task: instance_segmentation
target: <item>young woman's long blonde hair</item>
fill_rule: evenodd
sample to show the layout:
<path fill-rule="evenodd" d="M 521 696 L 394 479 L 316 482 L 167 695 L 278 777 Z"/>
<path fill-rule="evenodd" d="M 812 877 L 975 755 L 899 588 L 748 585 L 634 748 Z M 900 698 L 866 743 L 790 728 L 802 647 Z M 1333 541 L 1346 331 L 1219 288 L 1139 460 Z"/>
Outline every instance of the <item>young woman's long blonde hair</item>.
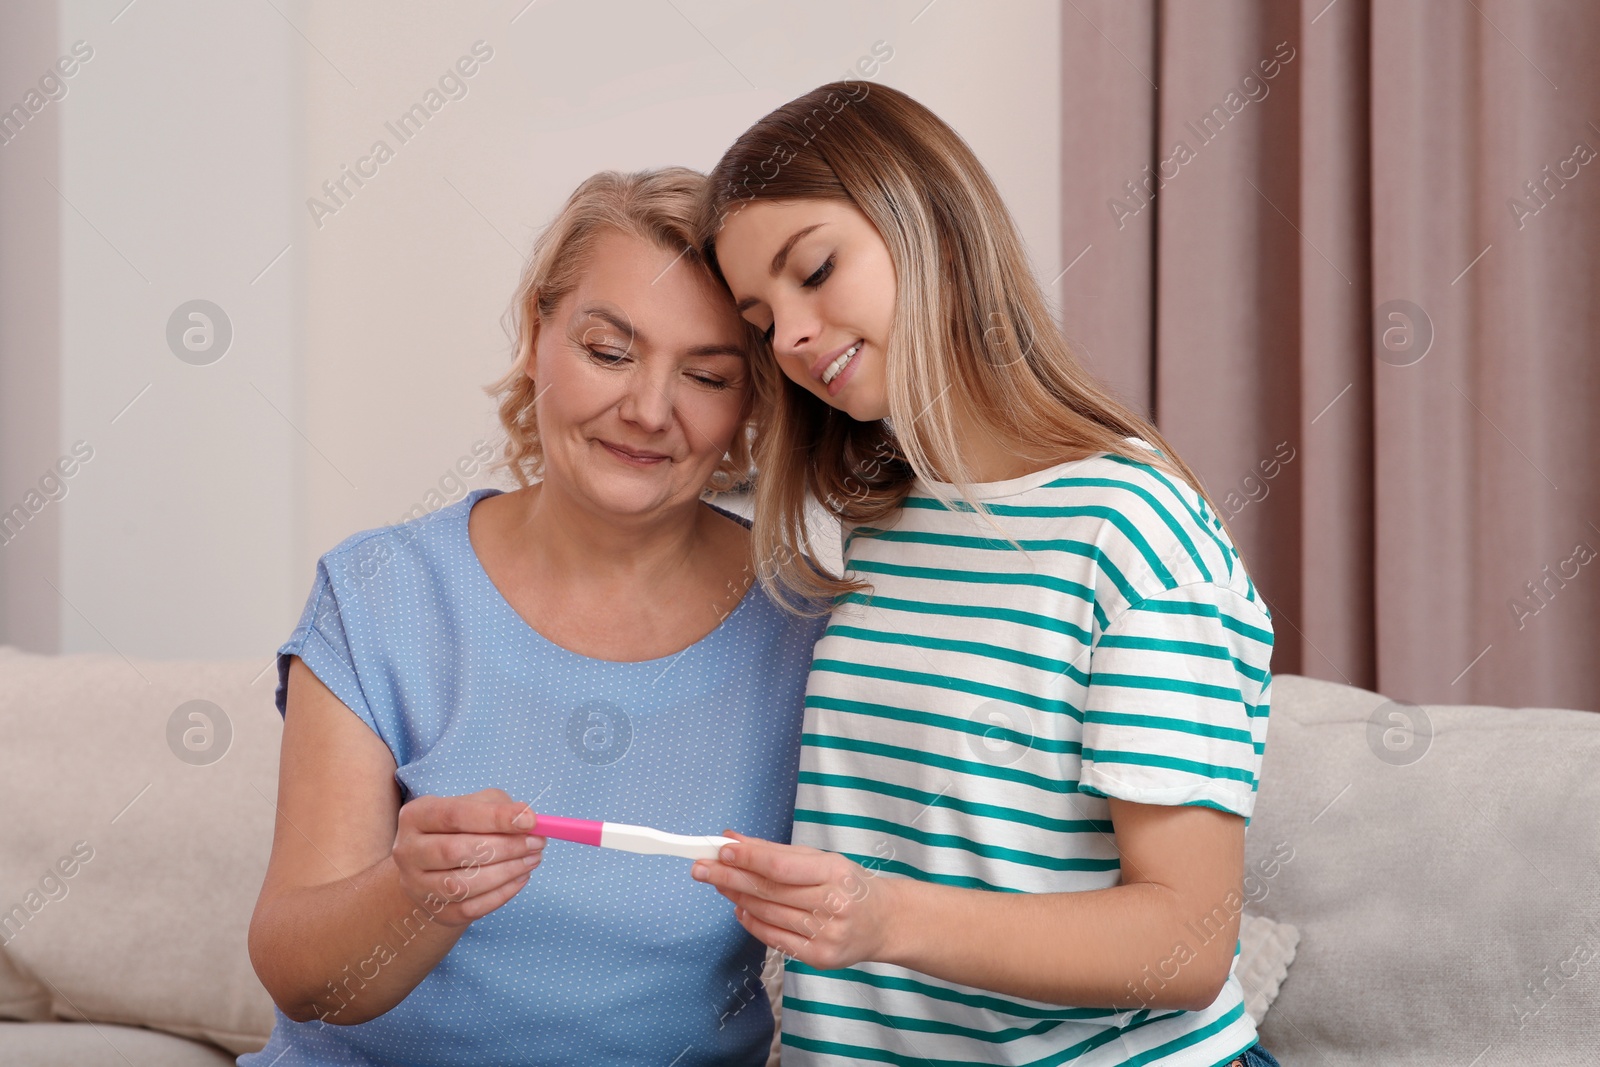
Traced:
<path fill-rule="evenodd" d="M 990 433 L 998 444 L 1040 466 L 1100 451 L 1167 467 L 1208 500 L 1199 479 L 1149 423 L 1105 391 L 1081 364 L 1057 328 L 1015 225 L 985 170 L 959 135 L 925 107 L 897 89 L 851 81 L 826 84 L 776 109 L 740 135 L 710 174 L 700 222 L 700 246 L 714 271 L 716 234 L 745 204 L 764 200 L 845 199 L 867 215 L 887 245 L 897 278 L 897 298 L 886 357 L 889 420 L 861 423 L 787 380 L 764 343 L 753 362 L 758 408 L 754 534 L 760 575 L 770 591 L 793 604 L 794 597 L 829 598 L 867 586 L 817 570 L 806 527 L 808 496 L 850 523 L 876 524 L 892 515 L 906 497 L 915 476 L 960 484 L 971 482 L 958 445 L 961 419 Z M 1124 439 L 1138 437 L 1158 449 L 1158 457 Z"/>
<path fill-rule="evenodd" d="M 681 166 L 626 173 L 604 170 L 584 180 L 536 240 L 506 317 L 516 347 L 512 365 L 502 377 L 484 388 L 499 400 L 498 415 L 507 436 L 502 455 L 493 467 L 506 468 L 523 488 L 543 475 L 543 452 L 538 432 L 535 403 L 539 394 L 538 383 L 528 375 L 540 323 L 547 322 L 590 267 L 593 250 L 601 237 L 611 232 L 632 236 L 678 256 L 672 269 L 709 271 L 698 246 L 697 223 L 706 177 L 698 172 Z M 749 435 L 742 424 L 729 450 L 710 478 L 708 488 L 714 492 L 730 490 L 748 479 L 752 461 Z M 760 336 L 752 327 L 746 331 L 752 351 Z"/>

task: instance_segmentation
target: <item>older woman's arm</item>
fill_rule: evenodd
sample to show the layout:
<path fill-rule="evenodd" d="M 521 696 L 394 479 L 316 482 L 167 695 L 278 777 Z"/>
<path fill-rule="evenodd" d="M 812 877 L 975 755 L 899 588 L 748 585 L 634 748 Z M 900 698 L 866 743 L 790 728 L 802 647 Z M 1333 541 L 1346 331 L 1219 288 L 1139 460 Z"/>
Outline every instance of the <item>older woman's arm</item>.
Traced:
<path fill-rule="evenodd" d="M 291 662 L 281 755 L 277 821 L 269 866 L 249 929 L 249 952 L 257 974 L 279 1008 L 291 1019 L 347 1025 L 375 1019 L 401 1002 L 451 949 L 471 921 L 497 908 L 526 883 L 530 859 L 537 861 L 545 839 L 530 838 L 519 822 L 533 822 L 525 807 L 496 789 L 457 798 L 420 797 L 401 807 L 393 757 L 387 746 L 296 657 Z"/>

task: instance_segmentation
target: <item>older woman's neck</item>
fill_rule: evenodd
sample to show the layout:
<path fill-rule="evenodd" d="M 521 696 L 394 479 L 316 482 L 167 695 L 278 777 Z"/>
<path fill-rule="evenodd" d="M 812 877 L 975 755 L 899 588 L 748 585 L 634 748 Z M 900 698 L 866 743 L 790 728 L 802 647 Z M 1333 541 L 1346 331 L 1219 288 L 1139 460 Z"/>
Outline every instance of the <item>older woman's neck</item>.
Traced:
<path fill-rule="evenodd" d="M 703 536 L 706 509 L 696 498 L 638 513 L 620 513 L 606 509 L 582 495 L 546 482 L 533 487 L 516 532 L 525 545 L 561 572 L 585 574 L 599 581 L 627 580 L 650 584 L 666 580 L 690 563 Z"/>

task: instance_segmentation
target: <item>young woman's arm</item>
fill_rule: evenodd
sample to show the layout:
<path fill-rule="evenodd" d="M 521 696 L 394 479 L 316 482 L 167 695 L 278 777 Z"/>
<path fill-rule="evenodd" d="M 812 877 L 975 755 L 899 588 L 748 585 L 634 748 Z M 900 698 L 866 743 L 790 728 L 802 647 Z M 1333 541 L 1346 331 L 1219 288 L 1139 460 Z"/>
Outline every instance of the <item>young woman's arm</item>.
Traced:
<path fill-rule="evenodd" d="M 901 879 L 876 878 L 874 888 L 888 887 L 888 936 L 882 960 L 951 981 L 1050 1003 L 1095 1006 L 1199 1010 L 1214 1002 L 1227 979 L 1237 938 L 1244 866 L 1244 818 L 1206 807 L 1145 805 L 1110 799 L 1109 804 L 1122 866 L 1122 884 L 1104 890 L 1054 894 L 992 893 Z"/>
<path fill-rule="evenodd" d="M 742 837 L 724 862 L 696 861 L 695 870 L 733 902 L 741 923 L 759 940 L 818 969 L 835 969 L 867 960 L 904 966 L 944 980 L 1046 1003 L 1119 1009 L 1200 1010 L 1214 1002 L 1227 979 L 1235 948 L 1243 899 L 1244 819 L 1209 807 L 1136 804 L 1112 798 L 1109 803 L 1122 870 L 1122 883 L 1103 890 L 1044 894 L 990 892 L 875 875 L 839 854 Z"/>
<path fill-rule="evenodd" d="M 537 857 L 545 839 L 531 838 L 513 820 L 533 821 L 526 808 L 496 789 L 462 798 L 420 797 L 401 808 L 392 752 L 299 658 L 292 658 L 281 750 L 276 827 L 269 866 L 250 926 L 248 947 L 255 970 L 276 1004 L 290 1019 L 346 1025 L 367 1021 L 392 1009 L 414 989 L 458 940 L 467 924 L 508 900 L 528 877 L 527 856 Z"/>

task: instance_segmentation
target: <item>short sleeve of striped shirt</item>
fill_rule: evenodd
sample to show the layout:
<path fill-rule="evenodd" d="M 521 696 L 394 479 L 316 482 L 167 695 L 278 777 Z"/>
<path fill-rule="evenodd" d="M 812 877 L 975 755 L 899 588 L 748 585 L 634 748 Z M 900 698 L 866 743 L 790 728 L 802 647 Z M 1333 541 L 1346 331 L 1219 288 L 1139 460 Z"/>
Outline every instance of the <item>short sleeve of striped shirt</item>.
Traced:
<path fill-rule="evenodd" d="M 1162 590 L 1127 607 L 1101 631 L 1091 651 L 1082 733 L 1080 792 L 1145 804 L 1208 806 L 1249 818 L 1253 810 L 1265 741 L 1270 689 L 1269 658 L 1272 640 L 1270 619 L 1258 603 L 1229 588 L 1205 581 Z"/>

